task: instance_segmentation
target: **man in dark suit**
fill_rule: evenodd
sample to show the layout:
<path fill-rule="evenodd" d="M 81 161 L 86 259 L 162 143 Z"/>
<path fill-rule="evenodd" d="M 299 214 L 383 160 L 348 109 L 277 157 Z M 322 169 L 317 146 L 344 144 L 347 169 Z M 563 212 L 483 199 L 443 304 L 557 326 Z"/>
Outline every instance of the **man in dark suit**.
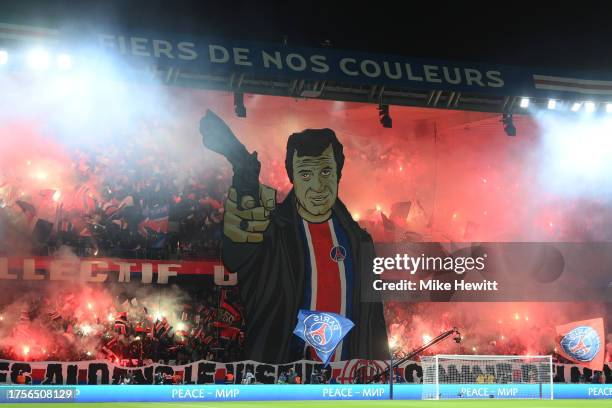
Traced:
<path fill-rule="evenodd" d="M 371 287 L 374 248 L 371 236 L 355 222 L 338 196 L 338 190 L 345 158 L 342 146 L 332 129 L 309 129 L 293 134 L 288 139 L 285 164 L 286 170 L 293 187 L 284 201 L 277 206 L 275 190 L 261 185 L 259 203 L 249 196 L 242 197 L 239 206 L 237 190 L 231 188 L 225 206 L 222 257 L 224 264 L 230 271 L 238 273 L 238 285 L 245 309 L 246 333 L 246 358 L 269 363 L 285 363 L 297 360 L 314 358 L 314 352 L 293 334 L 299 309 L 338 313 L 353 321 L 355 326 L 338 346 L 334 356 L 335 361 L 357 358 L 368 359 L 388 359 L 387 333 L 381 301 L 364 301 L 364 291 Z"/>

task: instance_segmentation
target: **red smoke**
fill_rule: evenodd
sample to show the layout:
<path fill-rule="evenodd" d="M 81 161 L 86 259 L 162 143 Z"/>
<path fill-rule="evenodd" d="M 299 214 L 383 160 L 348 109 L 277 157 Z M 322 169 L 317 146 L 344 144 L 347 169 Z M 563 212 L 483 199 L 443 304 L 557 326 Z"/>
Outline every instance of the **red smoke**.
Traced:
<path fill-rule="evenodd" d="M 498 115 L 393 106 L 393 129 L 382 129 L 375 105 L 257 96 L 246 97 L 247 119 L 235 118 L 231 95 L 193 90 L 172 90 L 158 110 L 148 111 L 146 119 L 135 122 L 117 119 L 116 129 L 111 117 L 107 140 L 98 140 L 114 159 L 121 160 L 121 152 L 134 140 L 158 147 L 155 155 L 141 159 L 176 166 L 187 180 L 191 172 L 210 167 L 223 169 L 222 185 L 229 183 L 230 168 L 224 159 L 203 149 L 197 129 L 198 120 L 208 107 L 224 118 L 250 151 L 257 150 L 262 164 L 261 181 L 278 189 L 281 199 L 291 187 L 284 169 L 285 146 L 288 135 L 309 128 L 332 127 L 344 145 L 346 160 L 338 195 L 377 241 L 396 240 L 407 236 L 414 241 L 603 241 L 612 239 L 612 210 L 608 196 L 595 199 L 561 197 L 550 193 L 536 176 L 540 162 L 538 125 L 530 118 L 515 117 L 519 135 L 515 138 L 505 137 Z M 456 325 L 466 338 L 460 347 L 449 340 L 428 351 L 488 354 L 550 354 L 554 345 L 554 325 L 609 314 L 603 305 L 582 303 L 495 303 L 405 304 L 388 303 L 386 312 L 391 334 L 397 336 L 406 352 L 423 343 L 423 336 L 433 336 Z M 5 121 L 0 128 L 0 198 L 10 221 L 1 238 L 14 237 L 7 242 L 21 243 L 22 232 L 30 227 L 15 202 L 22 199 L 35 205 L 38 217 L 53 221 L 59 205 L 66 212 L 87 210 L 87 201 L 100 198 L 103 180 L 81 178 L 87 167 L 79 158 L 79 152 L 92 146 L 67 139 L 64 129 L 45 127 L 48 118 L 39 116 L 26 120 Z M 74 319 L 75 334 L 59 337 L 50 335 L 43 323 L 35 319 L 29 324 L 13 322 L 10 333 L 0 330 L 2 346 L 11 348 L 19 359 L 43 359 L 49 349 L 78 346 L 85 351 L 89 345 L 87 339 L 96 335 L 115 307 L 109 293 L 84 288 L 82 292 L 59 296 L 61 289 L 53 288 L 59 292 L 50 297 L 62 299 L 62 304 L 52 306 Z M 393 214 L 393 204 L 410 202 L 408 214 Z M 20 316 L 20 306 L 15 304 L 2 310 L 3 316 Z M 126 112 L 144 100 L 136 87 L 133 104 L 124 104 Z M 11 252 L 28 251 L 27 245 L 14 245 Z M 77 334 L 84 324 L 92 330 L 87 335 Z M 381 212 L 394 224 L 383 227 Z M 94 128 L 83 127 L 83 135 Z"/>
<path fill-rule="evenodd" d="M 425 355 L 443 354 L 547 355 L 555 353 L 556 326 L 581 319 L 606 315 L 607 311 L 604 304 L 559 302 L 540 303 L 530 302 L 474 302 L 472 303 L 387 303 L 386 308 L 386 316 L 390 335 L 396 338 L 402 351 L 408 352 L 425 343 L 424 335 L 432 338 L 444 331 L 456 326 L 462 334 L 463 340 L 460 345 L 449 339 L 442 342 L 426 351 Z M 606 361 L 611 361 L 609 352 Z"/>

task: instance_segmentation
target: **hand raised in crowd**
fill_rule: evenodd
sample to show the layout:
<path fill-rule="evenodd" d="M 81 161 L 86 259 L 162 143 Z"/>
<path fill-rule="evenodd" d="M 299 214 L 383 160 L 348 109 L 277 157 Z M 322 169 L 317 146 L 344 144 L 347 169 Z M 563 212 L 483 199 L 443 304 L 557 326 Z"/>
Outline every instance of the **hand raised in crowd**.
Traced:
<path fill-rule="evenodd" d="M 236 189 L 231 187 L 225 204 L 224 221 L 224 235 L 233 242 L 240 243 L 258 243 L 263 241 L 263 233 L 269 226 L 271 212 L 276 208 L 276 190 L 270 187 L 260 184 L 260 202 L 256 203 L 253 197 L 249 196 L 245 196 L 241 197 L 241 206 L 244 210 L 238 209 L 238 195 Z"/>

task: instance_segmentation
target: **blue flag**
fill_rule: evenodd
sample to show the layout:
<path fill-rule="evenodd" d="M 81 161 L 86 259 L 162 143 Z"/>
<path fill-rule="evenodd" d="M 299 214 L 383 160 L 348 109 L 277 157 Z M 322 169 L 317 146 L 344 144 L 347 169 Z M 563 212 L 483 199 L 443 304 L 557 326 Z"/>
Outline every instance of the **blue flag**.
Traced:
<path fill-rule="evenodd" d="M 318 356 L 325 365 L 328 364 L 337 346 L 353 327 L 354 325 L 352 321 L 338 314 L 305 310 L 301 309 L 298 314 L 298 322 L 293 333 L 305 341 L 310 346 L 314 348 Z"/>

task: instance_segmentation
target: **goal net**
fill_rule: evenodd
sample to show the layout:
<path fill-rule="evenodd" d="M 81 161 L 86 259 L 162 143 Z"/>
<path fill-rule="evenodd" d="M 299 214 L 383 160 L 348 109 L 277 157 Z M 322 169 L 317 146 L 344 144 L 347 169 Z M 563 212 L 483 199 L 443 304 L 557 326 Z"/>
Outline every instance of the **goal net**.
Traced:
<path fill-rule="evenodd" d="M 503 356 L 481 355 L 438 355 L 421 357 L 421 362 L 423 373 L 422 399 L 428 399 L 553 399 L 553 389 L 552 356 Z"/>

